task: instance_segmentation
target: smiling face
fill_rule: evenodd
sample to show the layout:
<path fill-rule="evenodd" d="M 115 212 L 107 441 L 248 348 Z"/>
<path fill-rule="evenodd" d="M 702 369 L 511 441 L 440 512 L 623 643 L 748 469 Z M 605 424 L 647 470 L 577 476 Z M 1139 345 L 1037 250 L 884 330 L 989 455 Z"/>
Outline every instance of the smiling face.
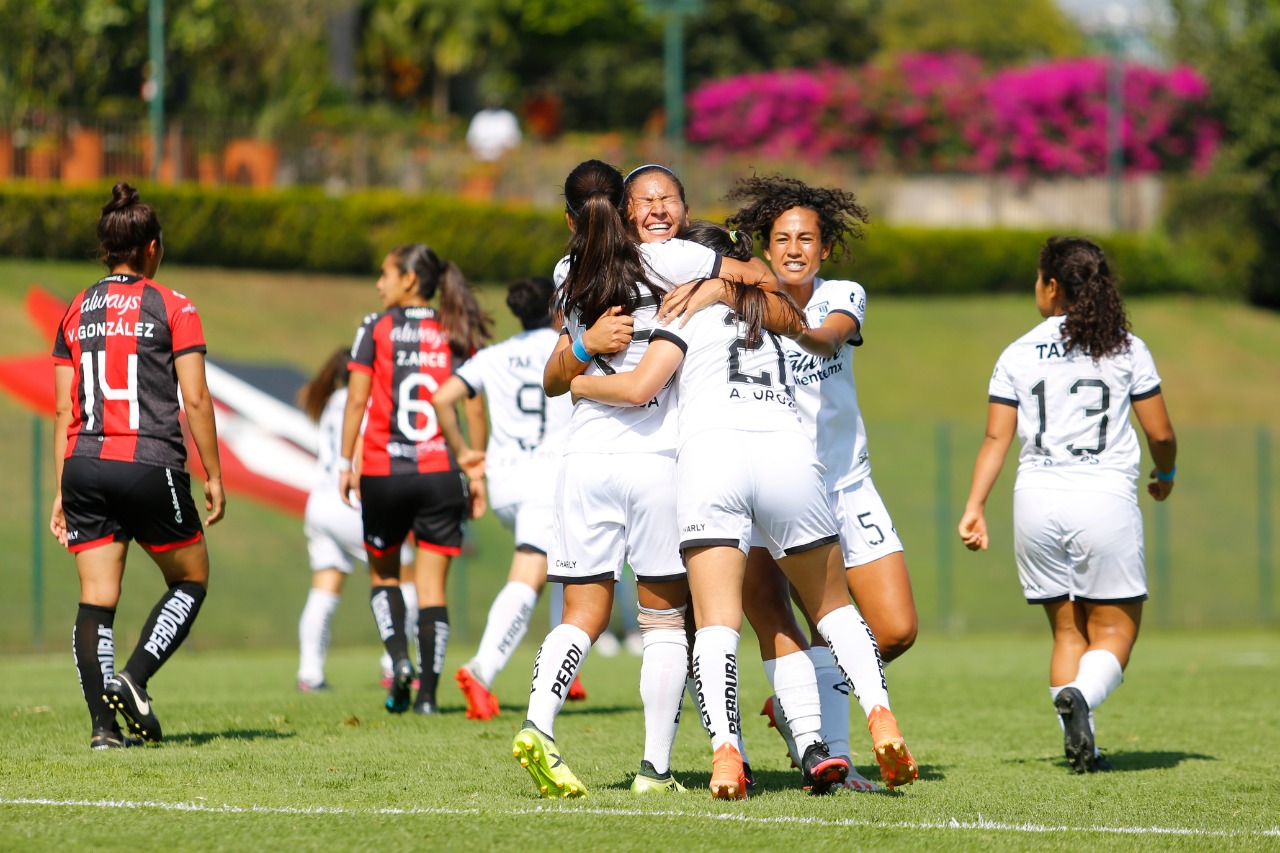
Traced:
<path fill-rule="evenodd" d="M 407 304 L 417 293 L 417 277 L 414 273 L 401 270 L 393 256 L 388 256 L 384 261 L 381 268 L 381 275 L 377 282 L 377 288 L 382 300 L 384 308 Z"/>
<path fill-rule="evenodd" d="M 682 199 L 679 188 L 668 174 L 654 169 L 632 180 L 628 186 L 627 212 L 630 220 L 636 228 L 641 242 L 660 242 L 677 236 L 680 229 L 687 223 L 687 208 Z"/>
<path fill-rule="evenodd" d="M 774 221 L 764 253 L 780 283 L 790 287 L 811 286 L 821 267 L 822 262 L 830 255 L 831 246 L 822 242 L 819 218 L 817 212 L 808 208 L 795 207 L 784 212 Z"/>

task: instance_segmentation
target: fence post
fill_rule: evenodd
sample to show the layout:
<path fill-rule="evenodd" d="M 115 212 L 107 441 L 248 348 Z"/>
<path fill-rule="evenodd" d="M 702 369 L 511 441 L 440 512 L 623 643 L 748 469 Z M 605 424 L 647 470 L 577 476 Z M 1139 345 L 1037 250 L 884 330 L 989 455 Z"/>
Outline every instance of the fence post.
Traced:
<path fill-rule="evenodd" d="M 1270 454 L 1271 439 L 1270 430 L 1265 425 L 1258 428 L 1256 437 L 1257 453 L 1256 467 L 1257 473 L 1257 496 L 1258 516 L 1257 539 L 1259 584 L 1259 616 L 1263 624 L 1269 624 L 1272 619 L 1272 601 L 1273 591 L 1271 571 L 1272 559 L 1271 517 L 1270 500 L 1271 493 Z"/>
<path fill-rule="evenodd" d="M 1157 590 L 1156 603 L 1157 622 L 1164 627 L 1169 624 L 1169 608 L 1171 593 L 1171 582 L 1169 536 L 1169 513 L 1167 504 L 1162 502 L 1154 505 L 1154 517 L 1155 585 Z"/>
<path fill-rule="evenodd" d="M 954 625 L 951 596 L 952 516 L 949 498 L 951 490 L 950 473 L 951 466 L 950 451 L 950 422 L 942 421 L 937 424 L 935 437 L 936 457 L 936 474 L 935 495 L 936 517 L 935 527 L 938 582 L 938 617 L 940 625 L 949 631 Z"/>
<path fill-rule="evenodd" d="M 43 600 L 43 580 L 42 576 L 44 532 L 43 518 L 44 500 L 42 491 L 44 455 L 43 448 L 44 422 L 40 416 L 34 416 L 32 422 L 32 562 L 32 643 L 35 650 L 43 650 L 43 627 L 42 622 Z"/>

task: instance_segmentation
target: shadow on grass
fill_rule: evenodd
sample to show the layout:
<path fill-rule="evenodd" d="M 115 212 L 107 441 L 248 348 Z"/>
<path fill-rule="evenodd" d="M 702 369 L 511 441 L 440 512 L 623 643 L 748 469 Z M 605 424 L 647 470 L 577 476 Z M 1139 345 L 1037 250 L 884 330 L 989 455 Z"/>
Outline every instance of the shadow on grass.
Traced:
<path fill-rule="evenodd" d="M 174 743 L 192 746 L 202 746 L 217 740 L 227 740 L 250 741 L 283 739 L 295 737 L 293 732 L 282 732 L 272 729 L 230 729 L 225 731 L 215 732 L 194 732 L 169 735 L 164 738 L 164 743 Z"/>
<path fill-rule="evenodd" d="M 562 717 L 569 716 L 639 712 L 643 710 L 642 706 L 638 704 L 618 704 L 607 706 L 576 703 L 565 705 L 558 716 Z"/>
<path fill-rule="evenodd" d="M 1112 766 L 1111 773 L 1136 772 L 1160 769 L 1172 769 L 1187 761 L 1219 761 L 1217 757 L 1198 753 L 1178 751 L 1131 751 L 1109 752 L 1104 749 L 1103 754 L 1110 762 Z M 1055 756 L 1035 759 L 1017 759 L 1009 763 L 1029 763 L 1034 762 L 1055 764 L 1067 770 L 1071 769 L 1064 758 Z"/>
<path fill-rule="evenodd" d="M 753 770 L 754 784 L 749 790 L 752 795 L 801 789 L 802 785 L 800 771 L 792 769 L 783 771 L 777 770 Z M 706 772 L 683 773 L 679 768 L 673 768 L 673 775 L 687 790 L 705 792 L 709 789 L 710 773 Z M 630 789 L 633 777 L 630 776 L 602 787 L 612 790 L 625 791 Z M 882 789 L 874 792 L 857 792 L 861 794 L 895 797 L 903 796 L 901 790 Z M 927 768 L 921 768 L 920 779 L 937 780 L 945 777 L 941 772 L 927 773 Z M 867 770 L 863 775 L 879 784 L 879 770 Z M 844 795 L 844 790 L 832 791 L 836 795 Z"/>

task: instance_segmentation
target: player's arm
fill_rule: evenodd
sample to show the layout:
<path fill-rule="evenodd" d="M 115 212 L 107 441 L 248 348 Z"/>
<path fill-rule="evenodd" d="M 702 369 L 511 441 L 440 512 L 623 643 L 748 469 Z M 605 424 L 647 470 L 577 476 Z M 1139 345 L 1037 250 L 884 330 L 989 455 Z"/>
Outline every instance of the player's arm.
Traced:
<path fill-rule="evenodd" d="M 655 337 L 650 342 L 645 354 L 634 371 L 604 375 L 580 375 L 571 382 L 571 389 L 576 397 L 584 397 L 612 405 L 627 406 L 638 406 L 647 404 L 672 377 L 683 359 L 685 350 L 668 338 Z"/>
<path fill-rule="evenodd" d="M 55 417 L 53 447 L 55 470 L 55 493 L 51 510 L 50 530 L 62 546 L 67 545 L 67 535 L 65 517 L 62 506 L 61 482 L 68 440 L 67 434 L 72 418 L 72 386 L 74 382 L 74 369 L 71 364 L 55 363 L 54 373 L 55 385 Z"/>
<path fill-rule="evenodd" d="M 349 505 L 353 505 L 350 496 L 353 491 L 359 498 L 358 478 L 352 470 L 352 459 L 372 387 L 372 374 L 362 369 L 352 369 L 348 381 L 348 395 L 344 415 L 340 458 L 339 463 L 339 488 L 343 501 Z"/>
<path fill-rule="evenodd" d="M 822 324 L 816 328 L 804 329 L 791 337 L 808 352 L 823 358 L 832 358 L 842 345 L 855 339 L 860 331 L 860 324 L 854 316 L 844 311 L 833 311 L 828 313 Z"/>
<path fill-rule="evenodd" d="M 721 303 L 732 306 L 733 294 L 727 283 L 734 282 L 759 287 L 769 293 L 777 292 L 777 280 L 771 268 L 757 257 L 746 262 L 721 256 L 717 279 L 709 279 L 683 284 L 675 288 L 664 297 L 657 316 L 662 325 L 668 325 L 672 320 L 679 319 L 681 327 L 697 312 L 716 303 Z M 711 283 L 712 287 L 702 287 L 703 282 Z"/>
<path fill-rule="evenodd" d="M 571 381 L 586 370 L 591 356 L 615 353 L 625 348 L 631 341 L 635 319 L 630 315 L 624 315 L 620 306 L 613 306 L 581 336 L 581 352 L 575 353 L 573 347 L 574 342 L 568 333 L 561 334 L 544 370 L 544 390 L 548 397 L 560 396 L 569 391 Z M 577 357 L 584 352 L 589 357 L 585 360 Z"/>
<path fill-rule="evenodd" d="M 958 528 L 961 539 L 969 550 L 987 550 L 989 542 L 985 517 L 985 504 L 1002 468 L 1006 456 L 1016 431 L 1017 421 L 1017 408 L 1002 402 L 990 402 L 986 432 L 975 463 L 969 496 Z"/>
<path fill-rule="evenodd" d="M 1176 470 L 1177 444 L 1176 437 L 1161 392 L 1132 402 L 1132 408 L 1147 438 L 1148 445 L 1155 466 L 1149 475 L 1152 481 L 1147 486 L 1148 493 L 1157 501 L 1163 501 L 1173 489 Z"/>
<path fill-rule="evenodd" d="M 479 399 L 479 395 L 472 396 L 470 387 L 456 375 L 451 375 L 433 395 L 432 404 L 436 412 L 439 428 L 460 466 L 474 479 L 472 469 L 482 465 L 484 458 L 484 451 L 474 447 L 474 441 L 469 445 L 463 434 L 456 410 L 457 403 L 474 399 Z M 474 431 L 476 423 L 468 409 L 467 421 L 469 430 Z M 482 477 L 483 471 L 478 472 Z"/>
<path fill-rule="evenodd" d="M 197 351 L 189 351 L 177 357 L 174 364 L 190 430 L 202 465 L 207 473 L 204 488 L 207 509 L 211 512 L 204 522 L 208 525 L 216 524 L 224 515 L 226 499 L 223 488 L 213 403 L 207 386 L 204 353 Z"/>

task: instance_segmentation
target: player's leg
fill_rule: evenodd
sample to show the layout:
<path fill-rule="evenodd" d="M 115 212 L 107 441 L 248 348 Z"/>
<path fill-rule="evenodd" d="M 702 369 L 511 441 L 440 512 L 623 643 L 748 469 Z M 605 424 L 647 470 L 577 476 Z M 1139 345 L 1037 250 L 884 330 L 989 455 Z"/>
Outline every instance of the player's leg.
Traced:
<path fill-rule="evenodd" d="M 335 567 L 315 570 L 312 575 L 312 584 L 299 621 L 299 646 L 300 650 L 297 686 L 300 691 L 310 692 L 327 689 L 328 685 L 325 678 L 325 665 L 330 637 L 331 623 L 339 602 L 345 574 Z"/>
<path fill-rule="evenodd" d="M 687 579 L 682 578 L 663 582 L 640 581 L 637 585 L 638 628 L 642 641 L 642 660 L 640 678 L 640 692 L 645 718 L 645 742 L 641 768 L 630 788 L 635 793 L 664 792 L 684 790 L 671 774 L 670 758 L 680 718 L 689 660 L 689 648 L 685 622 L 689 593 Z"/>
<path fill-rule="evenodd" d="M 790 585 L 767 550 L 762 547 L 752 547 L 748 555 L 743 586 L 743 604 L 744 614 L 756 634 L 766 674 L 773 687 L 777 660 L 787 655 L 804 652 L 808 647 L 808 642 L 796 621 L 790 602 Z M 761 713 L 769 718 L 769 726 L 775 728 L 783 738 L 793 765 L 800 768 L 802 754 L 797 749 L 785 714 L 775 695 L 770 695 Z"/>
<path fill-rule="evenodd" d="M 1079 670 L 1080 660 L 1088 649 L 1087 616 L 1083 603 L 1066 599 L 1044 602 L 1044 609 L 1053 634 L 1053 644 L 1050 663 L 1050 697 L 1063 730 L 1065 754 L 1073 769 L 1081 773 L 1086 772 L 1092 767 L 1095 745 L 1089 721 L 1090 710 L 1082 696 L 1073 685 Z"/>
<path fill-rule="evenodd" d="M 114 710 L 105 694 L 105 683 L 114 676 L 114 641 L 113 626 L 127 554 L 128 542 L 106 542 L 100 546 L 79 552 L 75 555 L 81 590 L 79 607 L 73 628 L 73 655 L 84 699 L 90 715 L 92 728 L 91 748 L 102 749 L 128 745 L 130 741 L 120 731 Z"/>

